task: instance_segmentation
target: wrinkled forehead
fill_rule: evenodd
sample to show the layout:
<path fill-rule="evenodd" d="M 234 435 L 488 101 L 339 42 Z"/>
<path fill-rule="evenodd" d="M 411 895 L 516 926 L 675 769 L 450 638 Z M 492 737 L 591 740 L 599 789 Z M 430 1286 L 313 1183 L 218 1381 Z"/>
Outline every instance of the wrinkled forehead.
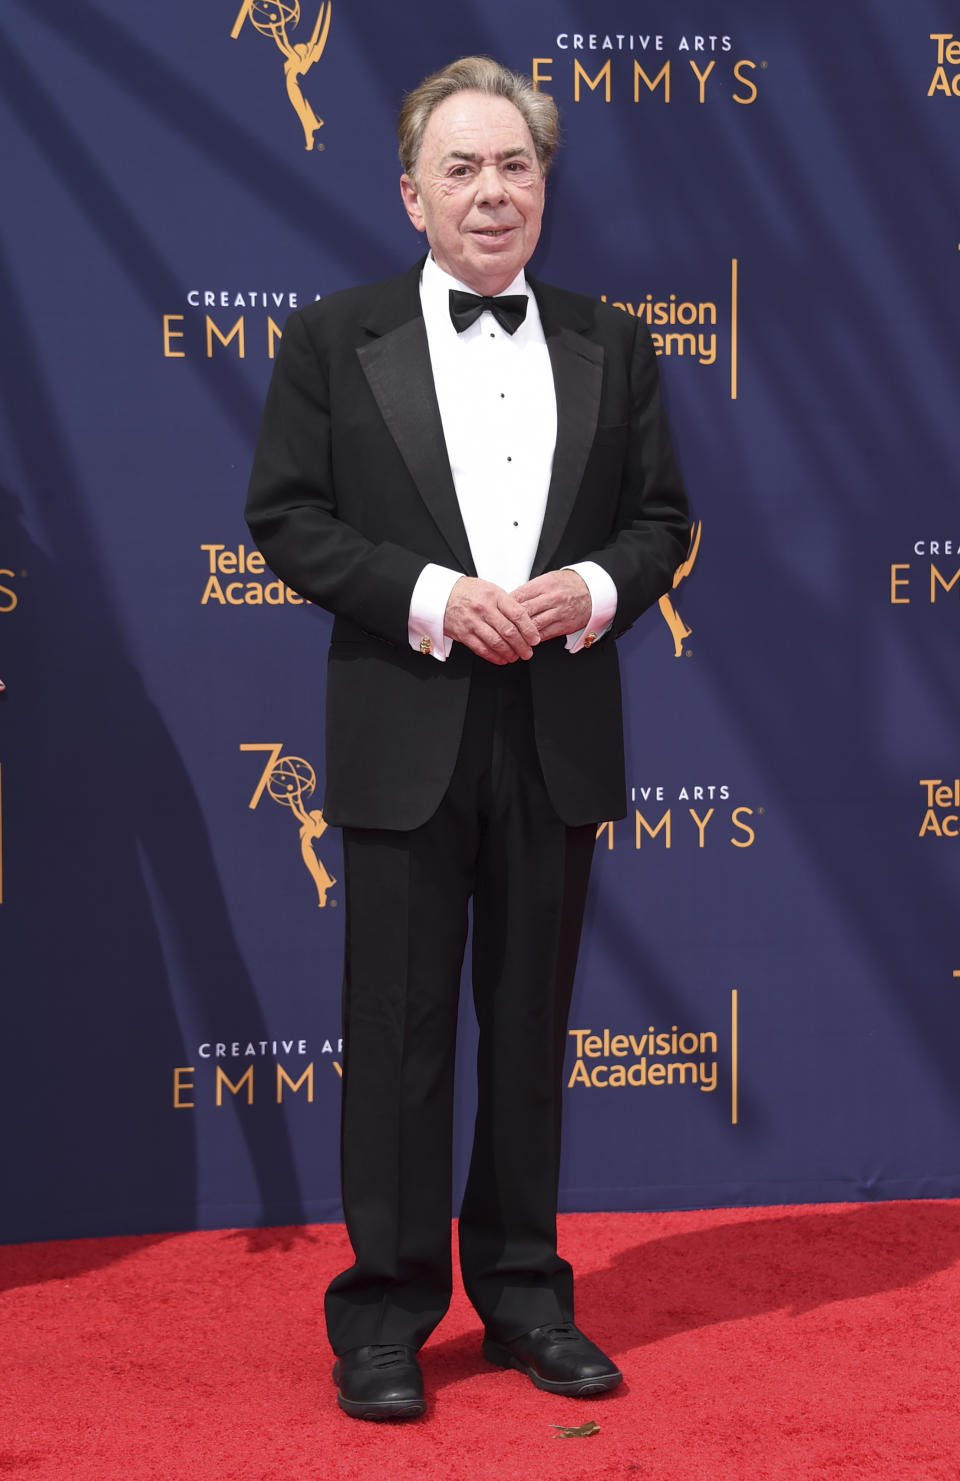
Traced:
<path fill-rule="evenodd" d="M 424 133 L 420 155 L 421 161 L 435 165 L 448 157 L 475 159 L 525 157 L 536 163 L 536 151 L 528 125 L 515 105 L 505 98 L 464 91 L 445 99 L 430 115 Z"/>

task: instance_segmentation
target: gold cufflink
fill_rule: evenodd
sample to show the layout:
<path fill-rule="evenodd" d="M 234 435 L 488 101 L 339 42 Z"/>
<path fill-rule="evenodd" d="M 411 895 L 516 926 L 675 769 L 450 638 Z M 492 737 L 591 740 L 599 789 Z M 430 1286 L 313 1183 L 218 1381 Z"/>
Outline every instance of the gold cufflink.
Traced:
<path fill-rule="evenodd" d="M 422 654 L 427 655 L 431 654 L 433 650 L 433 646 L 431 638 L 427 636 L 423 636 L 420 641 L 419 650 Z"/>
<path fill-rule="evenodd" d="M 597 634 L 591 631 L 585 634 L 583 641 L 583 646 L 588 648 L 597 640 Z"/>

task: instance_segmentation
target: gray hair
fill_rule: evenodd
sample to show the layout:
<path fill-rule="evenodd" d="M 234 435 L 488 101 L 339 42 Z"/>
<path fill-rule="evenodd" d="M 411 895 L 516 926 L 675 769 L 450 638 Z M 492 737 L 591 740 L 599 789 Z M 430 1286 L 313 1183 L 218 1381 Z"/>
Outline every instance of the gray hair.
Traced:
<path fill-rule="evenodd" d="M 504 98 L 515 106 L 529 128 L 540 169 L 545 175 L 559 140 L 559 123 L 556 105 L 549 95 L 538 92 L 529 78 L 508 69 L 488 56 L 469 56 L 457 60 L 431 75 L 405 96 L 397 124 L 400 159 L 404 172 L 414 178 L 427 123 L 434 110 L 448 98 L 464 90 Z"/>

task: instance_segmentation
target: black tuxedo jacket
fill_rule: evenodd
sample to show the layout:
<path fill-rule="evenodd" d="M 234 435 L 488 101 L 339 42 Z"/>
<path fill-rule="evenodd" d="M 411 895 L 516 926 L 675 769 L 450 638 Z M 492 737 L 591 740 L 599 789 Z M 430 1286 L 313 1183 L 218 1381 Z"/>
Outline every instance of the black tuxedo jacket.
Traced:
<path fill-rule="evenodd" d="M 253 537 L 273 570 L 291 587 L 336 615 L 328 660 L 325 817 L 331 824 L 409 830 L 427 821 L 449 784 L 459 747 L 473 657 L 460 643 L 443 664 L 408 645 L 408 609 L 414 585 L 428 561 L 476 575 L 450 472 L 419 301 L 420 263 L 402 277 L 333 294 L 290 316 L 285 326 L 263 415 L 245 512 Z M 589 558 L 610 573 L 619 595 L 612 631 L 586 651 L 569 654 L 561 637 L 537 646 L 529 665 L 537 744 L 549 796 L 561 819 L 575 825 L 623 816 L 626 808 L 619 674 L 614 639 L 668 589 L 688 544 L 689 517 L 661 404 L 655 357 L 646 328 L 617 309 L 527 278 L 538 303 L 555 379 L 558 429 L 551 484 L 532 576 Z"/>

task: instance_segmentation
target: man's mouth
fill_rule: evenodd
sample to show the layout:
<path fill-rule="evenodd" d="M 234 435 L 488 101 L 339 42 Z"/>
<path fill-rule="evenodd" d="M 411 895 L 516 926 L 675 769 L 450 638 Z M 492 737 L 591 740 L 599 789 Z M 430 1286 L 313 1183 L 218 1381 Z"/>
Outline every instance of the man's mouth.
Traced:
<path fill-rule="evenodd" d="M 502 226 L 504 227 L 484 228 L 475 229 L 471 232 L 474 235 L 490 239 L 497 239 L 506 235 L 515 230 L 514 226 Z"/>

